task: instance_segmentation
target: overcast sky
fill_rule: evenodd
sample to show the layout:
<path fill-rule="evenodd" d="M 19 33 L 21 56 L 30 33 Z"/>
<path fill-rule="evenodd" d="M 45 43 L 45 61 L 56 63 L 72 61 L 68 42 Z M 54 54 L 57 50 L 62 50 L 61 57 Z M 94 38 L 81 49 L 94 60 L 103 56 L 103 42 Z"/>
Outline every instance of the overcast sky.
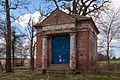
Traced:
<path fill-rule="evenodd" d="M 47 8 L 47 1 L 45 5 L 44 0 L 28 0 L 31 1 L 32 4 L 30 4 L 30 8 L 29 8 L 32 13 L 33 14 L 31 14 L 28 12 L 24 15 L 21 16 L 20 19 L 24 19 L 19 23 L 22 25 L 26 24 L 28 21 L 27 17 L 28 19 L 30 16 L 31 15 L 33 16 L 31 17 L 37 18 L 34 20 L 39 21 L 37 19 L 40 15 L 41 16 L 38 12 L 34 11 L 33 6 L 34 5 L 37 9 L 40 5 L 41 3 L 41 7 L 43 10 L 46 6 Z M 120 6 L 120 0 L 111 0 L 112 2 L 112 6 L 116 8 L 119 8 Z M 44 3 L 44 4 L 43 5 L 43 3 Z M 24 20 L 24 21 L 23 22 L 23 20 Z"/>
<path fill-rule="evenodd" d="M 111 0 L 113 4 L 114 7 L 119 8 L 120 6 L 120 0 Z"/>

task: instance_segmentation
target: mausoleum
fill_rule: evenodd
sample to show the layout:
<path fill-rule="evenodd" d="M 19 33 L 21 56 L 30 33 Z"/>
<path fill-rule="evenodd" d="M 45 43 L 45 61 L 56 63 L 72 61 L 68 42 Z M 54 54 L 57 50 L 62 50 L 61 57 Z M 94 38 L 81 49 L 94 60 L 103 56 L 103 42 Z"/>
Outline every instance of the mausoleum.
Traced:
<path fill-rule="evenodd" d="M 65 68 L 65 70 L 72 70 L 84 68 L 85 69 L 90 69 L 95 65 L 97 56 L 97 35 L 99 32 L 96 26 L 91 17 L 80 16 L 77 14 L 68 14 L 60 10 L 56 9 L 45 19 L 41 22 L 33 26 L 37 29 L 37 36 L 36 61 L 36 68 L 38 69 L 47 70 L 51 68 L 54 69 L 60 69 Z"/>

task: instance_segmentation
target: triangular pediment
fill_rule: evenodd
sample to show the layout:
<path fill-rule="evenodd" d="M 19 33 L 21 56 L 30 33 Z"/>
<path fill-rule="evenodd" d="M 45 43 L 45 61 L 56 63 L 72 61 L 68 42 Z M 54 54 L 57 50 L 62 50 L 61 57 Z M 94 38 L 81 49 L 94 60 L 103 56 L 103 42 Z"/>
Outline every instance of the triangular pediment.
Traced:
<path fill-rule="evenodd" d="M 39 24 L 40 26 L 44 26 L 53 25 L 60 24 L 71 23 L 75 22 L 76 19 L 72 17 L 66 13 L 60 10 L 56 9 L 56 10 L 52 12 L 49 16 L 40 23 Z"/>
<path fill-rule="evenodd" d="M 96 31 L 97 35 L 99 32 L 95 24 L 92 19 L 92 18 L 84 16 L 81 16 L 77 14 L 68 14 L 58 9 L 55 10 L 46 18 L 40 23 L 39 23 L 33 26 L 37 29 L 38 27 L 38 29 L 42 27 L 56 25 L 68 24 L 73 23 L 80 23 L 82 21 L 86 21 L 84 22 L 89 21 L 90 21 L 93 26 L 91 27 Z"/>

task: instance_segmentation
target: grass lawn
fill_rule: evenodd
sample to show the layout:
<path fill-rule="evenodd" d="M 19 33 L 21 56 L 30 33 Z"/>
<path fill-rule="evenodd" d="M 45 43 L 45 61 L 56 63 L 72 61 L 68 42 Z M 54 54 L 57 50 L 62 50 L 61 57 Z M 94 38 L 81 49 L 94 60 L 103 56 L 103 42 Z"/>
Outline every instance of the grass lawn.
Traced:
<path fill-rule="evenodd" d="M 109 62 L 112 64 L 117 63 L 115 64 L 120 64 L 120 60 L 113 60 Z M 98 61 L 97 63 L 103 64 L 107 64 L 107 61 Z"/>
<path fill-rule="evenodd" d="M 89 75 L 90 76 L 76 75 L 53 75 L 55 76 L 51 75 L 52 76 L 48 75 L 39 75 L 35 73 L 32 73 L 28 71 L 20 72 L 22 71 L 8 74 L 1 72 L 0 73 L 0 80 L 120 80 L 120 77 L 113 77 L 99 76 L 95 75 L 97 76 L 93 75 L 95 76 Z"/>

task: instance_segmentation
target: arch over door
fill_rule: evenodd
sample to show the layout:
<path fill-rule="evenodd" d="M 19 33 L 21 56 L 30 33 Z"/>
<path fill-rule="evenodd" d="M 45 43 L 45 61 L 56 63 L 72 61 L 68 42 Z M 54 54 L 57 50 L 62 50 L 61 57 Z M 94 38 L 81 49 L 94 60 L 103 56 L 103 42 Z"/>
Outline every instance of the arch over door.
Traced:
<path fill-rule="evenodd" d="M 70 36 L 69 35 L 59 36 L 61 35 L 57 36 L 53 36 L 52 39 L 52 64 L 69 64 L 70 60 Z"/>

